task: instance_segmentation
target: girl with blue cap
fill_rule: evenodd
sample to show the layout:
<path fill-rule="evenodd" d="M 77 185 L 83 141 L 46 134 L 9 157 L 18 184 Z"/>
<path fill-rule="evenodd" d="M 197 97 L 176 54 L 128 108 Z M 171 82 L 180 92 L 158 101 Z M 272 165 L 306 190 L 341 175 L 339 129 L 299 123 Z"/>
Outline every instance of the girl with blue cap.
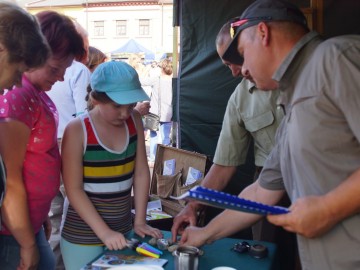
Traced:
<path fill-rule="evenodd" d="M 124 62 L 111 61 L 99 65 L 92 75 L 90 84 L 92 89 L 90 96 L 94 108 L 88 112 L 76 118 L 66 126 L 62 144 L 63 178 L 67 195 L 63 220 L 63 226 L 61 242 L 61 248 L 66 269 L 70 270 L 74 269 L 78 270 L 101 253 L 105 247 L 111 250 L 118 250 L 127 247 L 127 241 L 124 235 L 132 229 L 131 204 L 131 193 L 133 187 L 135 208 L 134 231 L 141 237 L 148 235 L 159 239 L 163 236 L 158 229 L 153 228 L 146 224 L 146 211 L 150 181 L 150 174 L 147 162 L 143 126 L 140 114 L 134 108 L 137 102 L 149 99 L 140 84 L 137 72 L 129 65 Z"/>

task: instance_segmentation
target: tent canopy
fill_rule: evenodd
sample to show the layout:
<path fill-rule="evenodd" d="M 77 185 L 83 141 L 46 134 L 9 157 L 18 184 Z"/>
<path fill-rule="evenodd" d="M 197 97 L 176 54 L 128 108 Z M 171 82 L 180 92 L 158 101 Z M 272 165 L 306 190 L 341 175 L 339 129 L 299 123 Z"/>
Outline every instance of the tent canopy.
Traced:
<path fill-rule="evenodd" d="M 154 60 L 155 58 L 155 54 L 150 50 L 146 48 L 140 44 L 135 40 L 133 39 L 129 39 L 124 45 L 117 49 L 111 52 L 112 54 L 123 53 L 144 53 L 145 55 L 145 60 Z"/>

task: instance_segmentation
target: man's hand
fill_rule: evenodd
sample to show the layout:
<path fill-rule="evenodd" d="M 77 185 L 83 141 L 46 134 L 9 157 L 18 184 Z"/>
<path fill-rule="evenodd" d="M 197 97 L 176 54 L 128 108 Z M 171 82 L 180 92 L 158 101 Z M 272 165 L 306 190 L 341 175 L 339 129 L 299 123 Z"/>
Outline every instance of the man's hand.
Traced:
<path fill-rule="evenodd" d="M 268 221 L 276 225 L 284 227 L 288 231 L 297 233 L 303 236 L 308 238 L 312 238 L 320 236 L 325 233 L 333 227 L 338 221 L 333 219 L 331 213 L 328 208 L 321 196 L 308 196 L 310 197 L 299 198 L 290 208 L 290 213 L 279 215 L 268 215 L 267 217 Z"/>
<path fill-rule="evenodd" d="M 189 202 L 181 212 L 174 218 L 173 225 L 171 229 L 172 236 L 172 240 L 177 243 L 177 234 L 181 235 L 183 232 L 186 226 L 191 225 L 191 226 L 195 226 L 197 221 L 197 208 L 199 207 L 197 203 L 193 202 Z"/>
<path fill-rule="evenodd" d="M 180 245 L 186 245 L 198 247 L 202 246 L 204 244 L 210 244 L 211 242 L 212 241 L 208 241 L 208 236 L 205 230 L 205 227 L 201 228 L 193 226 L 188 226 L 185 230 L 182 235 L 181 239 L 179 242 Z"/>
<path fill-rule="evenodd" d="M 148 102 L 138 102 L 135 107 L 136 108 L 133 108 L 139 112 L 141 116 L 143 116 L 148 114 L 150 109 L 150 103 Z"/>

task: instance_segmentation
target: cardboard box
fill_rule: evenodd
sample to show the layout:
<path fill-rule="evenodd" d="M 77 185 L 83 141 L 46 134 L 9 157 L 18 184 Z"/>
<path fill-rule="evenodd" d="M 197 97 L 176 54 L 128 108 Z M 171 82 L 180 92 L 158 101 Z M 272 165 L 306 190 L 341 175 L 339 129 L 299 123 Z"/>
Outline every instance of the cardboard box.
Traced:
<path fill-rule="evenodd" d="M 187 175 L 189 171 L 189 167 L 192 167 L 201 172 L 203 176 L 206 174 L 207 158 L 206 156 L 202 154 L 164 145 L 158 144 L 157 148 L 156 157 L 154 165 L 150 188 L 150 192 L 151 196 L 159 197 L 161 199 L 163 211 L 173 216 L 177 215 L 183 208 L 185 204 L 183 201 L 179 201 L 171 199 L 167 196 L 159 196 L 159 189 L 158 191 L 159 184 L 168 184 L 166 183 L 160 183 L 157 181 L 166 181 L 172 176 L 160 177 L 158 176 L 163 174 L 164 165 L 164 161 L 169 160 L 175 159 L 175 172 L 176 176 L 181 170 L 181 175 L 179 179 L 183 185 L 187 179 Z M 172 193 L 171 195 L 176 195 Z M 200 180 L 197 184 L 199 184 Z"/>

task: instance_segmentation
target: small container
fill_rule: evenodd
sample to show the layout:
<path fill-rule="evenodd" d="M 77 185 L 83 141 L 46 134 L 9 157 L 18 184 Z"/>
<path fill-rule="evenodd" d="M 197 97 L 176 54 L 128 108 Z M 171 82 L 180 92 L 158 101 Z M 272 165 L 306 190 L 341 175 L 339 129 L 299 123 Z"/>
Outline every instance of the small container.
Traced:
<path fill-rule="evenodd" d="M 198 269 L 199 259 L 199 249 L 195 247 L 191 246 L 179 246 L 173 253 L 175 270 L 196 270 Z"/>

